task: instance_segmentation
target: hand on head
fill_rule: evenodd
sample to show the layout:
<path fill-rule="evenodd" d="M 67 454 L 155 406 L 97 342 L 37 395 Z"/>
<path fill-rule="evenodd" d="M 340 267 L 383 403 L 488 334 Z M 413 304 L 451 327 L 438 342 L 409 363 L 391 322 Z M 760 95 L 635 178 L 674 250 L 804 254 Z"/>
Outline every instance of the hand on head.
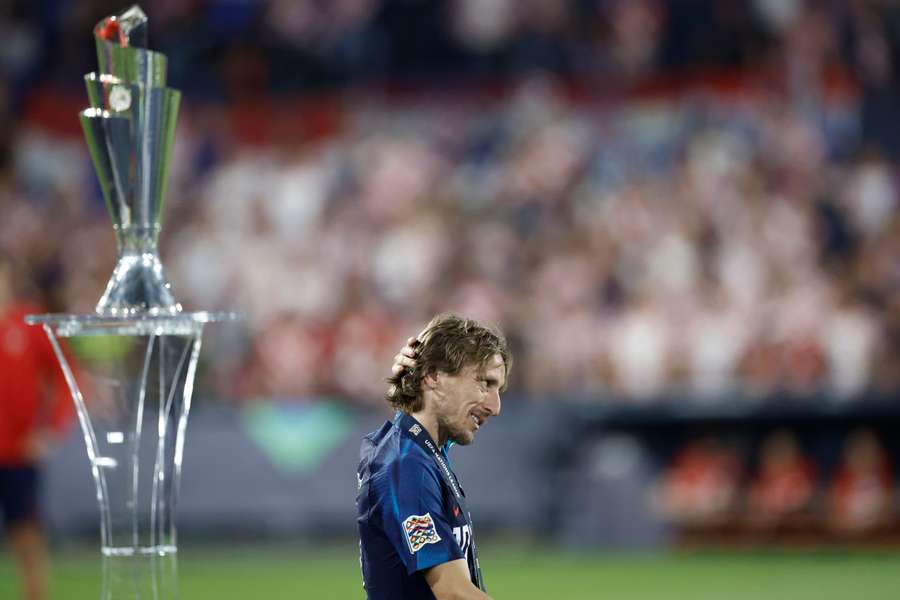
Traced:
<path fill-rule="evenodd" d="M 402 375 L 405 370 L 414 368 L 417 364 L 416 360 L 417 354 L 416 347 L 421 343 L 416 337 L 412 337 L 407 340 L 406 344 L 394 358 L 393 364 L 391 368 L 392 375 L 395 377 Z"/>

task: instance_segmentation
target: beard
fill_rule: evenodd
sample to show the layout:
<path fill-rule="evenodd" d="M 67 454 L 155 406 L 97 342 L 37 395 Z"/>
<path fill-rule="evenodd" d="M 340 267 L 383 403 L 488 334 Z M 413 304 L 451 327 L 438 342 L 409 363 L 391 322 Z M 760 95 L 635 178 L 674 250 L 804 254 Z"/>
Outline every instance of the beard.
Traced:
<path fill-rule="evenodd" d="M 448 439 L 459 445 L 465 446 L 471 444 L 474 440 L 474 432 L 457 424 L 451 423 L 445 416 L 439 416 L 438 421 L 439 428 L 446 432 Z"/>

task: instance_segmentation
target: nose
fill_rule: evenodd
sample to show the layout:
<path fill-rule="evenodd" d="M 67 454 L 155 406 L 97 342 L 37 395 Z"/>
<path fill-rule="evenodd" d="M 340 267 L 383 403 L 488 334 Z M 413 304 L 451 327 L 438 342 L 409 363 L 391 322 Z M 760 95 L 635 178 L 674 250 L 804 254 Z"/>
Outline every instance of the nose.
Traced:
<path fill-rule="evenodd" d="M 484 406 L 492 416 L 498 416 L 501 411 L 501 401 L 499 391 L 495 391 L 489 395 L 485 402 Z"/>

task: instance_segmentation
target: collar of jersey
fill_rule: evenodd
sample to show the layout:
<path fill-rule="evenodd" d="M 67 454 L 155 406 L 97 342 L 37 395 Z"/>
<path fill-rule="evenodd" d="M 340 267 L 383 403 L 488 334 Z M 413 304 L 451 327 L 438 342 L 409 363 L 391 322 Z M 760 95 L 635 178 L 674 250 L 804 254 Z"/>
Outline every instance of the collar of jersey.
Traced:
<path fill-rule="evenodd" d="M 448 440 L 441 448 L 445 456 L 454 443 L 452 440 Z M 401 411 L 396 411 L 394 417 L 393 422 L 396 426 L 404 414 L 406 414 Z M 416 419 L 410 415 L 409 416 L 418 423 Z M 418 424 L 421 426 L 421 423 Z"/>

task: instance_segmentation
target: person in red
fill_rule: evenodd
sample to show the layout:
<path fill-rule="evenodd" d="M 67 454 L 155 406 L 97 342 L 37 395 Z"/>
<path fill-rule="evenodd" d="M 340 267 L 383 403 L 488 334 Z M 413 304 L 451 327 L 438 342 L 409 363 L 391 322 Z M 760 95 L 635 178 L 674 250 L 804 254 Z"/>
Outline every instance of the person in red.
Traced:
<path fill-rule="evenodd" d="M 869 533 L 889 524 L 892 518 L 893 496 L 893 481 L 889 459 L 877 436 L 871 430 L 861 429 L 854 432 L 846 442 L 838 468 L 831 482 L 829 491 L 830 525 L 837 533 L 848 535 Z"/>
<path fill-rule="evenodd" d="M 682 525 L 697 526 L 720 525 L 728 516 L 735 503 L 741 470 L 740 461 L 735 451 L 715 438 L 708 437 L 691 441 L 681 449 L 667 471 L 661 483 L 660 508 L 664 516 Z"/>
<path fill-rule="evenodd" d="M 786 430 L 779 430 L 770 435 L 762 445 L 759 467 L 749 489 L 748 506 L 752 522 L 758 526 L 773 527 L 784 524 L 791 519 L 802 518 L 811 507 L 816 489 L 816 474 L 813 465 L 803 454 L 794 434 Z"/>
<path fill-rule="evenodd" d="M 48 559 L 39 516 L 40 464 L 68 428 L 74 412 L 67 394 L 63 375 L 49 342 L 41 328 L 29 326 L 24 322 L 25 315 L 42 312 L 41 306 L 20 300 L 15 288 L 14 262 L 0 250 L 0 511 L 11 549 L 20 567 L 25 600 L 43 600 L 46 596 L 46 586 Z"/>

